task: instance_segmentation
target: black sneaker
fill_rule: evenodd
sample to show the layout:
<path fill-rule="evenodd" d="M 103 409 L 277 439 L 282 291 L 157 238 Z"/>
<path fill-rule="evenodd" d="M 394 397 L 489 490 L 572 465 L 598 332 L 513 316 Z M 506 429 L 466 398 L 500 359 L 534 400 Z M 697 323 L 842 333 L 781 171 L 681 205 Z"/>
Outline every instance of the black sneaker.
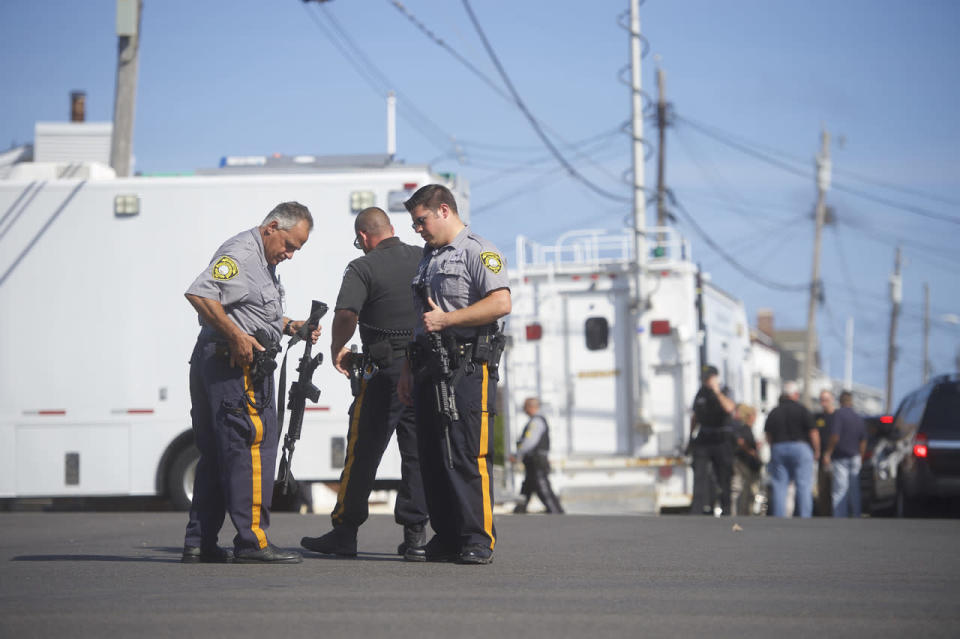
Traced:
<path fill-rule="evenodd" d="M 337 555 L 343 557 L 357 557 L 357 530 L 345 527 L 336 527 L 321 537 L 303 537 L 300 543 L 303 548 L 317 553 Z"/>
<path fill-rule="evenodd" d="M 181 563 L 231 563 L 233 558 L 230 552 L 223 548 L 216 546 L 208 550 L 203 550 L 199 547 L 193 546 L 184 546 L 181 559 Z"/>
<path fill-rule="evenodd" d="M 297 551 L 287 551 L 279 548 L 270 542 L 266 547 L 261 549 L 253 549 L 235 550 L 233 563 L 288 563 L 286 564 L 299 563 L 302 561 L 302 556 Z"/>
<path fill-rule="evenodd" d="M 443 562 L 450 563 L 456 561 L 459 554 L 455 547 L 444 542 L 438 535 L 434 535 L 432 539 L 424 546 L 407 548 L 403 558 L 407 561 L 418 562 Z"/>
<path fill-rule="evenodd" d="M 397 549 L 397 554 L 404 557 L 408 549 L 419 549 L 425 546 L 427 541 L 426 536 L 425 523 L 404 526 L 404 539 Z"/>
<path fill-rule="evenodd" d="M 463 564 L 476 564 L 480 565 L 493 563 L 493 551 L 488 547 L 478 544 L 472 544 L 464 547 L 459 554 L 458 563 Z"/>

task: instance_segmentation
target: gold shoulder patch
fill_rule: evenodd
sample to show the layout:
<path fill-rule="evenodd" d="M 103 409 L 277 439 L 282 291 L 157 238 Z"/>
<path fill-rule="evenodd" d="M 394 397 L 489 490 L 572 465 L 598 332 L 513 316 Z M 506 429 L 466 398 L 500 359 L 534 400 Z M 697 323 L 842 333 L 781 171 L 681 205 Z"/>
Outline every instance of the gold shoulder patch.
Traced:
<path fill-rule="evenodd" d="M 483 252 L 481 255 L 481 261 L 485 267 L 494 273 L 499 273 L 503 266 L 502 258 L 496 252 Z"/>
<path fill-rule="evenodd" d="M 235 260 L 228 256 L 224 255 L 217 259 L 212 270 L 212 275 L 215 280 L 229 280 L 236 276 L 239 272 L 239 266 Z"/>

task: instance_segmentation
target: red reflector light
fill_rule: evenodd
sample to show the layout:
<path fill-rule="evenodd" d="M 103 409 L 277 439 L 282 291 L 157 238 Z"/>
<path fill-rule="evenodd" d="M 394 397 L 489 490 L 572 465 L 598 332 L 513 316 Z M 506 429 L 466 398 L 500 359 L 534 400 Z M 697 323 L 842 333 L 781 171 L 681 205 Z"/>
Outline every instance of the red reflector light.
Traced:
<path fill-rule="evenodd" d="M 673 474 L 673 468 L 669 466 L 660 466 L 658 469 L 658 477 L 663 480 L 670 479 Z"/>
<path fill-rule="evenodd" d="M 913 447 L 913 455 L 919 458 L 926 458 L 928 454 L 927 440 L 926 436 L 922 434 L 918 434 L 915 438 L 915 443 Z"/>
<path fill-rule="evenodd" d="M 669 320 L 653 320 L 651 323 L 651 335 L 669 335 L 671 331 L 670 326 Z"/>
<path fill-rule="evenodd" d="M 880 422 L 886 424 L 892 424 L 894 420 L 893 416 L 889 415 L 885 415 L 880 417 Z"/>
<path fill-rule="evenodd" d="M 542 326 L 538 323 L 534 323 L 526 326 L 526 339 L 529 341 L 539 341 L 542 337 Z"/>
<path fill-rule="evenodd" d="M 404 186 L 404 190 L 413 190 L 417 188 L 417 183 L 404 183 L 403 188 Z"/>

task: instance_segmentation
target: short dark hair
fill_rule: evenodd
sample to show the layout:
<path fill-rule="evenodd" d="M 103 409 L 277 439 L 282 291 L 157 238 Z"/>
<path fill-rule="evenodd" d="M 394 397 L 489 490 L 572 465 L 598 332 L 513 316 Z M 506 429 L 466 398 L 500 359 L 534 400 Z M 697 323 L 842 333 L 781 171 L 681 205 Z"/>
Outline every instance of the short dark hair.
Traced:
<path fill-rule="evenodd" d="M 355 220 L 355 231 L 361 231 L 368 234 L 380 234 L 389 231 L 391 226 L 390 220 L 388 216 L 383 210 L 378 207 L 370 207 L 361 211 L 357 216 Z"/>
<path fill-rule="evenodd" d="M 455 199 L 453 194 L 447 187 L 437 184 L 431 184 L 420 188 L 404 203 L 405 208 L 411 213 L 417 208 L 422 206 L 431 211 L 436 212 L 439 208 L 440 204 L 445 204 L 455 213 L 459 215 Z"/>
<path fill-rule="evenodd" d="M 702 381 L 705 383 L 711 379 L 711 378 L 720 375 L 718 370 L 715 366 L 709 365 L 704 368 L 702 374 Z"/>
<path fill-rule="evenodd" d="M 846 407 L 851 407 L 853 403 L 853 395 L 849 390 L 845 390 L 840 393 L 839 399 L 841 406 Z"/>

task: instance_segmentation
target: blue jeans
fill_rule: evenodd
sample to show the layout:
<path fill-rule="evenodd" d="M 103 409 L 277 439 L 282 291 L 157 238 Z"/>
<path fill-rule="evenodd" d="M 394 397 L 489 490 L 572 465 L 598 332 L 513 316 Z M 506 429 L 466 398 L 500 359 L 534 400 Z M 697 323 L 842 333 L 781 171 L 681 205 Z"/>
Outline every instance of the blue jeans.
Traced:
<path fill-rule="evenodd" d="M 771 456 L 768 466 L 768 471 L 771 481 L 771 511 L 774 516 L 786 517 L 786 501 L 788 488 L 791 481 L 795 482 L 796 488 L 798 513 L 800 517 L 808 518 L 812 515 L 813 451 L 808 443 L 801 441 L 791 441 L 771 444 Z"/>
<path fill-rule="evenodd" d="M 861 457 L 858 455 L 848 458 L 832 459 L 831 464 L 833 479 L 832 489 L 833 517 L 845 517 L 850 516 L 857 517 L 861 516 L 861 499 L 859 477 L 861 466 Z"/>

